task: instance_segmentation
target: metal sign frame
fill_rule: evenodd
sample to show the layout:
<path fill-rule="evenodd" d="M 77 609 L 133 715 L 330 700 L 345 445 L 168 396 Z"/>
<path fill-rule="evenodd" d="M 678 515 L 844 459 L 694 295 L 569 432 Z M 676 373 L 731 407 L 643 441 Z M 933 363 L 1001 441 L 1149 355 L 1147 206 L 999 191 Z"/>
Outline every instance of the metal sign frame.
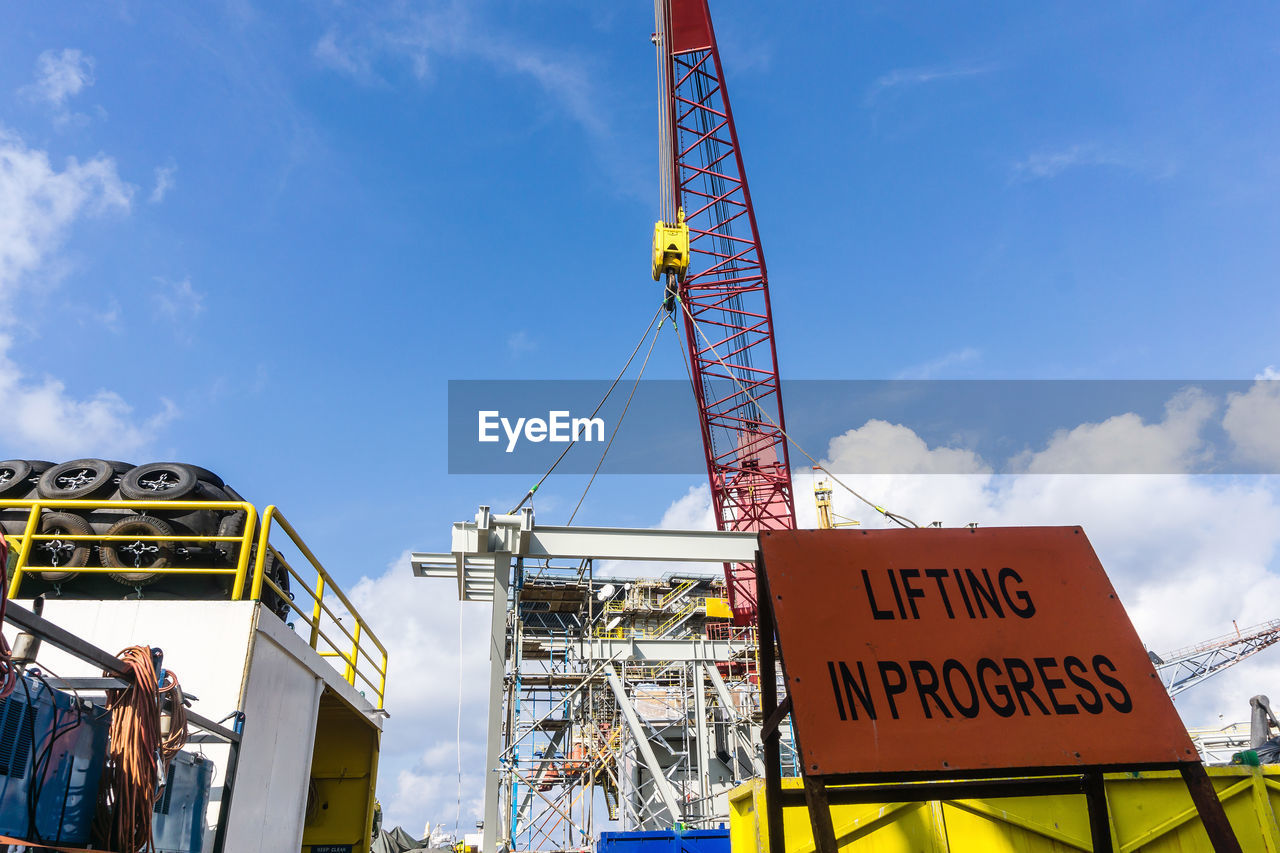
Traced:
<path fill-rule="evenodd" d="M 916 802 L 945 799 L 1083 794 L 1086 801 L 1094 853 L 1114 853 L 1103 776 L 1104 772 L 1174 770 L 1180 773 L 1216 853 L 1243 853 L 1239 843 L 1198 755 L 1194 760 L 1151 764 L 1097 765 L 1041 768 L 1034 774 L 1009 779 L 1010 771 L 970 771 L 899 773 L 821 774 L 802 773 L 803 791 L 782 792 L 779 724 L 793 711 L 790 694 L 779 703 L 774 673 L 779 662 L 786 677 L 785 653 L 777 627 L 764 554 L 757 550 L 756 560 L 759 588 L 757 619 L 759 648 L 758 653 L 763 721 L 761 735 L 764 754 L 768 853 L 785 853 L 783 807 L 803 803 L 808 810 L 816 853 L 836 853 L 837 847 L 830 806 L 882 802 Z M 803 754 L 798 733 L 793 726 L 797 754 Z"/>

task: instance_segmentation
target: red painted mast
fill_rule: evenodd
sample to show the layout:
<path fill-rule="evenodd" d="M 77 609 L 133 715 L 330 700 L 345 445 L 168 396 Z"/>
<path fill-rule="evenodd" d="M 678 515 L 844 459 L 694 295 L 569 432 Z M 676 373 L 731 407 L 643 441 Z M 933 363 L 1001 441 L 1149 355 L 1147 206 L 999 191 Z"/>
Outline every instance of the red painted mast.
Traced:
<path fill-rule="evenodd" d="M 666 111 L 664 136 L 672 149 L 665 166 L 670 168 L 676 208 L 682 209 L 689 229 L 689 268 L 678 288 L 707 463 L 713 510 L 719 530 L 794 529 L 795 512 L 765 263 L 715 37 L 706 0 L 659 0 L 659 11 L 668 17 L 658 22 L 659 62 L 665 66 Z M 756 578 L 754 565 L 736 564 L 725 566 L 729 601 L 737 624 L 753 623 L 756 609 Z"/>

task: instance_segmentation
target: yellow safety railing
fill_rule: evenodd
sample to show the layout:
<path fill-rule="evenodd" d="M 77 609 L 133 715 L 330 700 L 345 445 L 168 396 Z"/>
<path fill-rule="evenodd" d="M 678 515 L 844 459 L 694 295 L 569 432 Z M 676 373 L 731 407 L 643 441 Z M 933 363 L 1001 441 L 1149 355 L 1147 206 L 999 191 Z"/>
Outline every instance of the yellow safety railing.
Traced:
<path fill-rule="evenodd" d="M 388 654 L 386 648 L 359 614 L 356 608 L 336 584 L 320 562 L 276 506 L 270 504 L 264 512 L 258 536 L 258 544 L 250 597 L 259 600 L 264 584 L 272 588 L 309 627 L 309 644 L 323 656 L 340 658 L 345 664 L 344 677 L 349 684 L 359 689 L 358 679 L 369 687 L 376 695 L 376 707 L 381 708 L 384 702 Z M 313 602 L 309 613 L 303 609 L 264 572 L 268 552 L 297 581 Z M 285 531 L 294 546 L 310 563 L 317 574 L 313 582 L 305 580 L 270 542 L 270 534 L 274 525 Z M 325 633 L 320 624 L 325 616 L 346 636 L 348 642 L 339 643 Z M 325 598 L 327 594 L 337 599 L 354 624 L 350 629 L 343 623 L 342 614 L 332 608 Z M 244 579 L 238 577 L 236 591 L 237 597 Z M 362 671 L 360 665 L 363 658 L 370 665 Z M 369 651 L 370 643 L 377 651 L 377 657 Z M 368 674 L 370 666 L 376 681 Z M 320 647 L 321 640 L 327 645 L 327 649 Z"/>
<path fill-rule="evenodd" d="M 16 547 L 17 558 L 10 573 L 8 597 L 15 598 L 26 575 L 60 570 L 81 573 L 113 574 L 131 571 L 127 568 L 101 566 L 67 567 L 30 565 L 32 548 L 40 541 L 87 542 L 95 544 L 151 542 L 166 543 L 207 543 L 230 542 L 240 543 L 236 566 L 136 567 L 151 574 L 168 575 L 233 575 L 240 577 L 247 571 L 257 514 L 252 504 L 235 501 L 127 501 L 39 500 L 0 500 L 0 510 L 13 509 L 25 510 L 28 514 L 23 533 L 16 535 L 4 534 L 11 547 Z M 201 510 L 242 511 L 246 513 L 245 533 L 237 536 L 199 535 L 175 532 L 171 535 L 38 533 L 40 518 L 44 510 L 78 510 L 82 512 L 128 510 L 143 514 L 147 511 L 186 511 Z"/>
<path fill-rule="evenodd" d="M 374 693 L 377 708 L 383 707 L 386 681 L 387 650 L 277 506 L 268 506 L 259 525 L 257 509 L 248 502 L 161 500 L 142 501 L 38 500 L 0 500 L 0 510 L 25 510 L 27 516 L 22 534 L 4 534 L 12 552 L 7 597 L 16 599 L 26 576 L 57 571 L 91 574 L 116 574 L 133 571 L 166 576 L 215 575 L 231 576 L 230 599 L 260 600 L 266 585 L 308 626 L 308 644 L 323 657 L 341 659 L 344 679 L 358 690 L 362 682 Z M 82 513 L 125 510 L 138 513 L 207 510 L 245 513 L 243 534 L 224 536 L 176 532 L 167 535 L 38 533 L 41 515 L 46 510 L 64 510 Z M 200 565 L 116 567 L 100 566 L 69 567 L 31 564 L 33 548 L 43 541 L 82 542 L 101 545 L 147 542 L 189 545 L 196 544 L 237 543 L 235 565 Z M 283 530 L 295 549 L 307 559 L 315 573 L 314 581 L 303 577 L 270 541 L 274 527 Z M 297 581 L 296 585 L 310 597 L 310 608 L 299 607 L 291 595 L 266 574 L 268 554 Z M 337 641 L 322 628 L 326 619 L 346 635 L 346 641 Z M 353 628 L 345 626 L 343 616 L 350 616 Z M 330 606 L 336 598 L 343 612 Z"/>
<path fill-rule="evenodd" d="M 656 639 L 661 638 L 681 621 L 697 612 L 705 612 L 707 598 L 697 597 L 691 599 L 671 614 L 659 614 L 655 617 L 649 617 L 645 625 L 618 625 L 612 628 L 601 626 L 596 628 L 595 637 L 602 639 Z M 666 617 L 662 623 L 654 624 L 658 617 Z"/>

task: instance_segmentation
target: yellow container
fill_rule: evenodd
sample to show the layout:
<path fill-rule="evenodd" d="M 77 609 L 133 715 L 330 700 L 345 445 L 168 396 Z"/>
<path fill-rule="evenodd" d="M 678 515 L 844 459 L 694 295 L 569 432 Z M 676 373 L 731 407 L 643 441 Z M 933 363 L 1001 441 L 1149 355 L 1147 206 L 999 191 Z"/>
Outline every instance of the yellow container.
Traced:
<path fill-rule="evenodd" d="M 831 812 L 839 849 L 853 853 L 1041 853 L 1092 850 L 1085 800 L 1082 795 L 833 806 Z M 1181 776 L 1175 772 L 1106 774 L 1106 787 L 1114 847 L 1120 853 L 1213 853 Z M 1280 766 L 1206 768 L 1245 853 L 1280 853 L 1280 831 L 1276 817 L 1280 799 Z M 768 853 L 764 780 L 754 780 L 730 792 L 730 836 L 732 853 Z M 813 853 L 815 848 L 805 807 L 784 807 L 786 853 Z M 800 779 L 784 779 L 782 787 L 800 789 Z"/>

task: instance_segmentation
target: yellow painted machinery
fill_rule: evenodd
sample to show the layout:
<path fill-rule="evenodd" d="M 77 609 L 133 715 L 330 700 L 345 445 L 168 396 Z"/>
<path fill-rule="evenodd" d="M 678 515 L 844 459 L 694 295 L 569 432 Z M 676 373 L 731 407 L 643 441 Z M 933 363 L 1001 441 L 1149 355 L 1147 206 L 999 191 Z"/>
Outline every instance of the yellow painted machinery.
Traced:
<path fill-rule="evenodd" d="M 1022 853 L 1061 853 L 1092 850 L 1087 809 L 1083 795 L 1055 796 L 832 806 L 832 816 L 838 848 L 848 853 L 987 853 L 998 850 Z M 1106 774 L 1105 783 L 1114 849 L 1128 853 L 1210 853 L 1212 848 L 1182 778 L 1174 771 Z M 1280 830 L 1276 816 L 1280 801 L 1280 765 L 1218 766 L 1205 768 L 1244 851 L 1280 853 Z M 733 853 L 762 853 L 768 848 L 764 782 L 757 779 L 730 792 L 731 844 Z M 815 849 L 807 810 L 802 805 L 783 809 L 787 853 L 811 853 Z M 800 778 L 783 779 L 783 788 L 801 788 Z"/>

